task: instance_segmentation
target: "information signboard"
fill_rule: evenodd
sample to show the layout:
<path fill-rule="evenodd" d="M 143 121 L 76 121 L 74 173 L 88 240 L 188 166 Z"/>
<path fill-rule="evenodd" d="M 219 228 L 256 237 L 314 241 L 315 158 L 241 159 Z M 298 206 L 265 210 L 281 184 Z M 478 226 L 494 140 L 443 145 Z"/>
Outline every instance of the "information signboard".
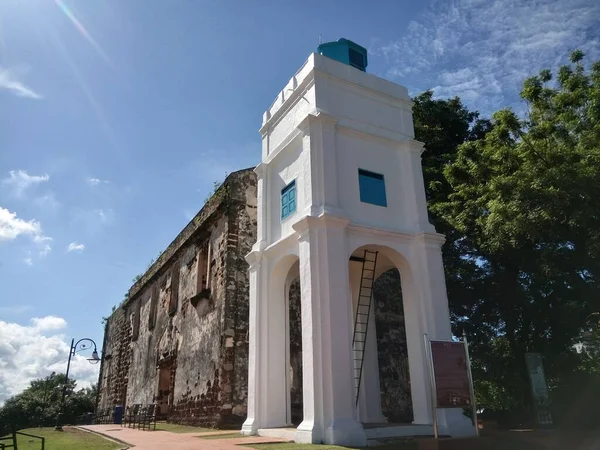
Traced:
<path fill-rule="evenodd" d="M 431 341 L 431 348 L 435 381 L 436 394 L 436 406 L 439 408 L 460 408 L 472 406 L 470 384 L 465 346 L 463 342 Z"/>
<path fill-rule="evenodd" d="M 541 353 L 526 353 L 525 356 L 535 403 L 535 408 L 538 424 L 544 426 L 550 426 L 553 424 L 551 411 L 549 394 L 544 372 Z"/>
<path fill-rule="evenodd" d="M 464 335 L 462 341 L 453 341 L 431 340 L 424 334 L 426 347 L 429 354 L 432 405 L 434 412 L 433 416 L 434 436 L 438 438 L 438 422 L 436 409 L 441 408 L 471 408 L 477 436 L 479 433 L 475 400 L 467 341 Z"/>

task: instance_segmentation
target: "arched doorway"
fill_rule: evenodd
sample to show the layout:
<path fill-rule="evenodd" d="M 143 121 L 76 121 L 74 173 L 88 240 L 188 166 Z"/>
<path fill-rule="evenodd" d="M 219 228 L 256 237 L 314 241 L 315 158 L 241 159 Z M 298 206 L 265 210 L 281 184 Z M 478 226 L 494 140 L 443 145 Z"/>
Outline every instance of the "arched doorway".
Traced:
<path fill-rule="evenodd" d="M 272 406 L 270 416 L 267 421 L 270 427 L 283 427 L 293 425 L 299 425 L 303 419 L 302 358 L 302 337 L 299 258 L 295 255 L 287 255 L 276 263 L 269 281 L 269 287 L 271 294 L 269 298 L 269 312 L 268 316 L 270 333 L 268 339 L 268 345 L 271 352 L 269 356 L 276 368 L 271 368 L 268 382 L 270 395 L 268 401 Z"/>
<path fill-rule="evenodd" d="M 352 253 L 349 262 L 349 278 L 354 318 L 354 329 L 353 336 L 355 391 L 360 421 L 366 425 L 386 423 L 410 423 L 413 419 L 407 344 L 405 326 L 401 275 L 403 257 L 392 249 L 374 245 L 360 247 Z"/>

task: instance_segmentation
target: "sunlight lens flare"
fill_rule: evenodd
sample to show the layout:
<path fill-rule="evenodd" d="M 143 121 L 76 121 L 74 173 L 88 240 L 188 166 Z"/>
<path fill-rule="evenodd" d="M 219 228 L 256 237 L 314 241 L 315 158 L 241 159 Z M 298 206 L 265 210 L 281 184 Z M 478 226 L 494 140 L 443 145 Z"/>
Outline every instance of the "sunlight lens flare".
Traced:
<path fill-rule="evenodd" d="M 61 0 L 54 0 L 57 5 L 66 16 L 73 24 L 75 27 L 94 48 L 109 66 L 113 67 L 112 63 L 104 51 L 100 46 L 93 38 L 82 24 L 75 15 L 73 11 Z"/>

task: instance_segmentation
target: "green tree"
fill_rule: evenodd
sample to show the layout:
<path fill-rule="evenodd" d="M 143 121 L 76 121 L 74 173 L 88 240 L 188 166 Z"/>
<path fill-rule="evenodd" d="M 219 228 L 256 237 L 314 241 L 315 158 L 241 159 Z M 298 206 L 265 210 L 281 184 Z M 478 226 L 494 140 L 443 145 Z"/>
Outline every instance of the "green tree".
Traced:
<path fill-rule="evenodd" d="M 14 427 L 18 429 L 37 426 L 50 426 L 54 424 L 61 407 L 62 391 L 65 379 L 64 374 L 53 373 L 46 377 L 32 381 L 29 386 L 23 392 L 8 399 L 0 409 L 0 436 Z M 80 415 L 89 412 L 93 412 L 96 399 L 96 387 L 80 389 L 76 391 L 76 383 L 75 379 L 69 379 L 66 390 L 65 406 L 63 418 L 64 423 L 74 423 Z"/>
<path fill-rule="evenodd" d="M 461 234 L 459 240 L 464 247 L 459 257 L 476 265 L 472 295 L 451 299 L 457 330 L 465 330 L 472 339 L 479 380 L 501 383 L 503 390 L 496 390 L 504 403 L 516 404 L 526 408 L 531 402 L 524 359 L 526 351 L 542 352 L 551 383 L 575 369 L 580 361 L 572 347 L 581 337 L 586 318 L 600 307 L 598 277 L 600 273 L 600 149 L 600 63 L 594 63 L 588 72 L 583 65 L 583 54 L 578 51 L 572 54 L 571 63 L 559 68 L 556 83 L 549 69 L 525 81 L 521 95 L 527 105 L 527 115 L 521 119 L 507 108 L 492 115 L 492 124 L 483 137 L 461 144 L 454 160 L 444 166 L 444 175 L 451 189 L 447 199 L 430 203 L 433 213 Z"/>

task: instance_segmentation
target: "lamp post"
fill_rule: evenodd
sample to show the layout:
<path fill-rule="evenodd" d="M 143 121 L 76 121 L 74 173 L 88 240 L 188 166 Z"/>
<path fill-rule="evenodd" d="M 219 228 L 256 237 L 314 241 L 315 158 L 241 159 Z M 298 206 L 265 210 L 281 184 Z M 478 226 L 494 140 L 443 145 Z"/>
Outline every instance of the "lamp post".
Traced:
<path fill-rule="evenodd" d="M 97 364 L 101 360 L 98 355 L 96 342 L 89 338 L 82 338 L 76 342 L 72 338 L 69 354 L 65 378 L 65 382 L 63 386 L 60 408 L 57 417 L 55 430 L 62 431 L 61 419 L 64 412 L 65 400 L 66 392 L 68 384 L 68 379 L 71 360 L 74 355 L 80 351 L 87 350 L 93 346 L 94 349 L 90 358 L 86 359 L 92 364 Z"/>

